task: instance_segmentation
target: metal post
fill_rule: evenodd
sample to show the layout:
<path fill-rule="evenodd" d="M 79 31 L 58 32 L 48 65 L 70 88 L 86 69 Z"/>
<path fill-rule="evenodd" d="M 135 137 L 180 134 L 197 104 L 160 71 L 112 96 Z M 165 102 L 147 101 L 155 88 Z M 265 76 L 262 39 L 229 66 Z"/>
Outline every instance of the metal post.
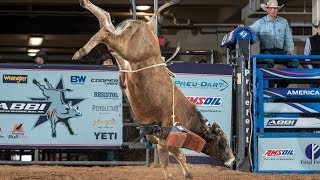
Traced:
<path fill-rule="evenodd" d="M 156 20 L 153 22 L 155 23 L 154 26 L 155 32 L 154 32 L 157 37 L 158 35 L 158 15 L 156 14 L 155 17 Z M 157 13 L 158 7 L 158 0 L 154 0 L 154 13 L 156 13 Z"/>
<path fill-rule="evenodd" d="M 146 161 L 147 167 L 150 167 L 150 149 L 147 148 L 146 151 Z"/>
<path fill-rule="evenodd" d="M 316 24 L 317 25 L 318 25 L 318 21 L 320 20 L 319 18 L 320 14 L 320 0 L 312 0 L 312 23 Z M 315 32 L 317 32 L 315 28 L 312 28 L 312 33 L 315 34 L 317 33 Z"/>
<path fill-rule="evenodd" d="M 39 159 L 39 149 L 35 149 L 34 154 L 34 161 L 38 161 Z"/>
<path fill-rule="evenodd" d="M 236 70 L 237 79 L 236 90 L 236 103 L 237 107 L 236 112 L 236 121 L 237 149 L 237 158 L 236 169 L 242 171 L 247 171 L 247 172 L 251 170 L 250 158 L 248 153 L 249 149 L 249 139 L 251 130 L 250 129 L 250 113 L 251 109 L 250 94 L 249 85 L 250 87 L 250 71 L 248 63 L 248 58 L 250 58 L 249 50 L 250 48 L 250 40 L 237 40 L 236 49 L 237 49 Z"/>
<path fill-rule="evenodd" d="M 133 15 L 131 16 L 133 16 L 133 20 L 136 20 L 136 7 L 135 0 L 131 0 L 132 10 Z"/>
<path fill-rule="evenodd" d="M 214 51 L 215 50 L 211 49 L 211 55 L 210 56 L 211 60 L 211 64 L 214 64 Z"/>

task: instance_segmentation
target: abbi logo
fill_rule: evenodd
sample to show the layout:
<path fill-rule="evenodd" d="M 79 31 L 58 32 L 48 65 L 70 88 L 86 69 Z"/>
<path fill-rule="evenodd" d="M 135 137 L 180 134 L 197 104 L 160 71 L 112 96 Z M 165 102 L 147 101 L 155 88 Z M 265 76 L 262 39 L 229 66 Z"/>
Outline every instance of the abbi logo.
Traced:
<path fill-rule="evenodd" d="M 320 156 L 320 147 L 318 145 L 314 144 L 310 144 L 306 147 L 305 152 L 305 154 L 308 159 L 311 159 L 309 160 L 301 160 L 301 164 L 320 164 L 320 159 L 318 160 L 317 160 Z"/>

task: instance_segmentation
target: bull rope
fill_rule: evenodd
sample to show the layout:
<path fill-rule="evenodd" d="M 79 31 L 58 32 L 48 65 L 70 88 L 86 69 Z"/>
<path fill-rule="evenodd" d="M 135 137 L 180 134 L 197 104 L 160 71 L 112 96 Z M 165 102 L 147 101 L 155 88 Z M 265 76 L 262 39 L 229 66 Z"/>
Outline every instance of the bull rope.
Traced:
<path fill-rule="evenodd" d="M 174 93 L 175 95 L 174 91 L 175 89 L 175 85 L 173 81 L 172 82 L 172 117 L 171 115 L 172 119 L 173 127 L 175 124 L 175 104 L 174 101 L 175 103 L 174 98 L 175 98 Z"/>
<path fill-rule="evenodd" d="M 168 71 L 169 75 L 173 77 L 176 77 L 174 73 L 167 68 L 167 63 L 171 61 L 177 54 L 180 50 L 181 48 L 182 47 L 178 46 L 175 51 L 173 55 L 166 61 L 164 63 L 156 64 L 149 66 L 134 70 L 127 70 L 119 69 L 119 72 L 132 73 L 143 71 L 143 70 L 155 67 L 161 66 L 165 66 L 167 71 Z"/>

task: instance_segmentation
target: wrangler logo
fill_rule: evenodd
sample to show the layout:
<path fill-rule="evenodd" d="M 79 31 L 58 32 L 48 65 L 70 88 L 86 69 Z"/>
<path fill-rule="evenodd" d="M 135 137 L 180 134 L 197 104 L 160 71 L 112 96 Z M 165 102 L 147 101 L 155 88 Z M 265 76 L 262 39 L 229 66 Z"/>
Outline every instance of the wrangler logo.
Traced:
<path fill-rule="evenodd" d="M 28 76 L 26 75 L 3 75 L 3 83 L 27 83 Z"/>

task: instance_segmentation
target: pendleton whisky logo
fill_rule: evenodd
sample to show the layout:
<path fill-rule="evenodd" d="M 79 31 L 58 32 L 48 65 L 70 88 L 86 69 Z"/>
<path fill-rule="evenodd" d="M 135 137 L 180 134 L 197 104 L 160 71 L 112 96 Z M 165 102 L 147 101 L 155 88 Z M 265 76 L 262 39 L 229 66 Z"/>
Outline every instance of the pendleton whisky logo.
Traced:
<path fill-rule="evenodd" d="M 27 75 L 3 75 L 3 83 L 27 83 L 28 77 Z"/>

